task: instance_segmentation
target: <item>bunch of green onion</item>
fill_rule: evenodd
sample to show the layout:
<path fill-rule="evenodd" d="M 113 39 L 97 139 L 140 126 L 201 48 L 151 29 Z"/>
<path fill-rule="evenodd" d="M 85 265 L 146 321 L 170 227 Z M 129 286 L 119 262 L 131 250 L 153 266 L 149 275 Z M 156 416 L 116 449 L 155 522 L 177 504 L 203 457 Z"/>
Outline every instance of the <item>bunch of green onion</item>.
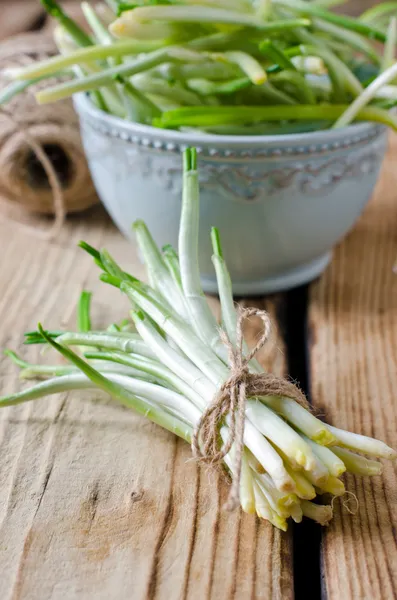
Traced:
<path fill-rule="evenodd" d="M 231 282 L 222 252 L 219 231 L 212 229 L 213 262 L 217 278 L 222 317 L 221 327 L 216 321 L 201 289 L 198 262 L 199 193 L 196 151 L 188 148 L 184 156 L 183 195 L 178 254 L 170 245 L 159 251 L 143 221 L 134 224 L 138 243 L 146 264 L 150 286 L 121 269 L 106 250 L 98 251 L 84 242 L 79 245 L 92 256 L 101 271 L 100 280 L 117 287 L 132 304 L 131 319 L 102 331 L 91 330 L 90 295 L 84 291 L 78 305 L 78 332 L 45 331 L 40 324 L 37 331 L 26 333 L 26 344 L 47 344 L 59 352 L 71 364 L 53 365 L 31 365 L 11 351 L 6 352 L 22 369 L 21 377 L 45 379 L 33 387 L 0 399 L 0 407 L 10 406 L 64 391 L 99 388 L 130 408 L 190 443 L 201 416 L 229 375 L 227 351 L 220 338 L 221 330 L 225 331 L 232 345 L 236 342 L 236 310 L 233 300 Z M 359 475 L 380 475 L 383 465 L 366 456 L 393 459 L 397 453 L 383 442 L 327 425 L 294 400 L 286 397 L 264 396 L 247 399 L 239 496 L 242 510 L 268 520 L 278 528 L 286 530 L 289 516 L 297 523 L 305 516 L 326 525 L 332 516 L 332 505 L 312 501 L 324 495 L 339 496 L 346 492 L 340 476 L 346 471 Z M 219 428 L 219 447 L 227 441 L 231 415 L 227 415 Z M 224 459 L 224 465 L 233 479 L 235 443 Z M 252 359 L 250 366 L 251 373 L 264 372 L 258 362 Z"/>
<path fill-rule="evenodd" d="M 86 91 L 99 109 L 121 118 L 158 127 L 222 134 L 273 134 L 343 127 L 355 121 L 375 121 L 397 130 L 397 120 L 390 111 L 397 104 L 397 64 L 395 60 L 397 37 L 397 2 L 386 2 L 366 12 L 357 19 L 332 12 L 332 6 L 344 3 L 339 0 L 136 0 L 130 3 L 117 0 L 106 0 L 107 4 L 94 7 L 84 1 L 81 6 L 90 33 L 79 27 L 54 0 L 42 0 L 46 10 L 59 22 L 54 35 L 61 55 L 24 68 L 8 69 L 11 83 L 0 95 L 0 105 L 28 86 L 49 77 L 71 74 L 73 78 L 40 90 L 36 95 L 39 103 L 49 103 Z"/>

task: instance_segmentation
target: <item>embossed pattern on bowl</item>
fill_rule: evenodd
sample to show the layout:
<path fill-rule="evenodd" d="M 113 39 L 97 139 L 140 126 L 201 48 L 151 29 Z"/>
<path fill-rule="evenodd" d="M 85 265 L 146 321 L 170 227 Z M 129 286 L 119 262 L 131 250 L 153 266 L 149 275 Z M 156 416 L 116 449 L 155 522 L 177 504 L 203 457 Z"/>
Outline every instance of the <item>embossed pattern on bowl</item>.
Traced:
<path fill-rule="evenodd" d="M 216 292 L 216 282 L 211 260 L 210 227 L 217 226 L 220 230 L 235 294 L 260 294 L 284 290 L 307 282 L 318 276 L 328 264 L 333 247 L 353 226 L 372 194 L 386 149 L 387 133 L 385 127 L 365 123 L 338 130 L 279 136 L 223 136 L 194 134 L 163 130 L 128 122 L 108 115 L 95 108 L 84 95 L 75 97 L 75 106 L 80 118 L 83 142 L 94 183 L 101 199 L 115 223 L 128 238 L 133 239 L 131 224 L 137 219 L 144 219 L 158 244 L 177 243 L 182 187 L 182 166 L 181 153 L 188 145 L 198 148 L 201 192 L 199 253 L 203 285 L 206 292 Z"/>

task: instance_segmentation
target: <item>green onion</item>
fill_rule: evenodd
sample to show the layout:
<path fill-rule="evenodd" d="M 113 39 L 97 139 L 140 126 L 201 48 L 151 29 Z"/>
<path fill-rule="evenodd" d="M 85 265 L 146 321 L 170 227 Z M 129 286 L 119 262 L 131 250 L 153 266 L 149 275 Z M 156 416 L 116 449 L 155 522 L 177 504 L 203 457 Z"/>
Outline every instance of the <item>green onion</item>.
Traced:
<path fill-rule="evenodd" d="M 121 291 L 132 306 L 131 316 L 137 331 L 130 332 L 131 322 L 126 320 L 99 331 L 93 331 L 90 315 L 91 294 L 85 291 L 81 293 L 77 308 L 78 332 L 48 331 L 41 326 L 25 335 L 26 344 L 46 344 L 68 361 L 65 365 L 32 365 L 10 350 L 5 353 L 21 370 L 21 377 L 46 379 L 29 389 L 0 398 L 0 407 L 10 406 L 71 390 L 100 389 L 136 413 L 191 443 L 196 428 L 203 414 L 229 376 L 228 354 L 222 340 L 226 334 L 235 347 L 237 315 L 233 300 L 232 286 L 218 229 L 212 229 L 211 236 L 214 263 L 221 302 L 223 332 L 213 317 L 201 288 L 197 260 L 199 213 L 197 150 L 187 149 L 184 155 L 183 199 L 178 252 L 169 246 L 159 250 L 143 222 L 137 222 L 134 226 L 150 277 L 151 285 L 147 285 L 125 271 L 105 249 L 98 250 L 83 242 L 79 244 L 94 260 L 101 272 L 101 279 Z M 339 496 L 345 493 L 345 487 L 339 477 L 345 471 L 364 476 L 381 474 L 381 465 L 376 461 L 365 458 L 361 453 L 383 458 L 395 459 L 397 453 L 380 441 L 338 429 L 322 422 L 292 398 L 264 394 L 261 398 L 251 397 L 246 400 L 241 467 L 238 495 L 242 509 L 266 519 L 276 527 L 286 531 L 289 519 L 299 523 L 304 516 L 326 525 L 332 516 L 332 506 L 311 502 L 324 494 Z M 232 414 L 225 412 L 219 427 L 219 450 L 226 447 L 233 422 Z M 223 460 L 231 478 L 237 476 L 236 445 L 234 441 Z M 247 367 L 251 377 L 264 371 L 256 360 L 251 360 Z M 242 351 L 246 356 L 247 347 L 244 343 Z"/>
<path fill-rule="evenodd" d="M 167 112 L 160 118 L 155 120 L 154 124 L 159 127 L 172 128 L 183 126 L 194 126 L 203 127 L 215 125 L 242 123 L 246 124 L 284 120 L 299 121 L 318 120 L 322 121 L 327 119 L 336 120 L 348 110 L 348 105 L 323 105 L 319 106 L 307 105 L 296 105 L 294 106 L 236 106 L 182 108 Z M 385 110 L 373 106 L 369 106 L 358 111 L 355 115 L 355 121 L 366 121 L 370 120 L 387 125 L 397 131 L 397 120 Z"/>
<path fill-rule="evenodd" d="M 82 92 L 87 93 L 98 109 L 129 121 L 182 130 L 195 129 L 205 133 L 232 135 L 272 135 L 315 131 L 363 120 L 379 122 L 394 129 L 396 121 L 390 114 L 396 99 L 385 96 L 391 87 L 380 77 L 375 90 L 369 78 L 360 81 L 356 75 L 358 62 L 377 79 L 395 64 L 396 34 L 396 2 L 386 2 L 366 12 L 357 19 L 332 11 L 342 0 L 174 0 L 123 2 L 107 0 L 106 15 L 84 1 L 81 7 L 90 30 L 88 34 L 53 0 L 43 0 L 44 6 L 58 24 L 54 34 L 61 55 L 28 66 L 5 71 L 11 80 L 0 95 L 0 104 L 4 104 L 31 85 L 55 75 L 72 75 L 74 79 L 41 89 L 35 94 L 39 103 L 52 103 Z M 207 118 L 199 118 L 201 108 L 234 108 L 226 119 L 207 112 Z M 197 119 L 170 119 L 170 111 L 197 109 Z M 269 115 L 267 120 L 257 120 L 258 108 L 281 109 L 279 118 Z M 253 106 L 253 115 L 246 121 L 240 121 L 245 108 Z M 345 106 L 343 119 L 338 109 Z M 284 113 L 282 109 L 289 106 L 294 108 Z M 289 119 L 294 112 L 296 119 Z"/>

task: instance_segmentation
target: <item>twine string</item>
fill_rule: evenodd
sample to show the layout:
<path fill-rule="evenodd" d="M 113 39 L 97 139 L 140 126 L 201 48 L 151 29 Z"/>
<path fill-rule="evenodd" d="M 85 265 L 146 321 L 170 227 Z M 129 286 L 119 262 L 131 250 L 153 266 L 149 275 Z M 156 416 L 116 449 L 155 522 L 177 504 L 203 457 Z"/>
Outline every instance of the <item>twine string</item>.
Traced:
<path fill-rule="evenodd" d="M 268 342 L 271 330 L 271 319 L 266 311 L 254 308 L 244 308 L 240 307 L 238 311 L 236 330 L 236 345 L 234 346 L 224 330 L 220 332 L 221 339 L 228 351 L 228 357 L 230 372 L 228 379 L 224 382 L 198 422 L 192 437 L 192 451 L 194 456 L 204 463 L 215 464 L 220 464 L 233 447 L 233 477 L 228 499 L 225 506 L 226 510 L 233 510 L 239 503 L 241 471 L 244 448 L 245 413 L 247 398 L 257 398 L 263 396 L 278 396 L 292 398 L 307 409 L 308 403 L 303 393 L 294 383 L 284 378 L 268 373 L 251 373 L 249 369 L 249 363 L 264 346 Z M 244 320 L 254 316 L 261 318 L 263 322 L 263 331 L 256 345 L 244 357 L 243 344 L 244 340 L 243 331 Z M 220 428 L 226 421 L 228 428 L 228 438 L 223 445 L 220 441 Z"/>

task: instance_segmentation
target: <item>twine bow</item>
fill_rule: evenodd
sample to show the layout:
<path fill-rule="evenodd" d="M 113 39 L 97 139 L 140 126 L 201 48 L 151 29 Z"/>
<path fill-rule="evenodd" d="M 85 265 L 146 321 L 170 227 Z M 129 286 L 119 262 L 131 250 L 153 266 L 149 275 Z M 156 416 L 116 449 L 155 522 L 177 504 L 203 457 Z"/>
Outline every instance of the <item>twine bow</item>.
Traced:
<path fill-rule="evenodd" d="M 266 311 L 253 308 L 239 308 L 236 329 L 236 341 L 235 346 L 230 340 L 226 333 L 222 330 L 220 336 L 223 343 L 227 347 L 230 372 L 230 376 L 222 385 L 212 401 L 203 414 L 198 423 L 193 434 L 192 443 L 193 455 L 205 463 L 219 464 L 233 447 L 234 452 L 232 485 L 225 508 L 231 510 L 238 506 L 244 442 L 245 414 L 247 397 L 274 396 L 288 397 L 293 399 L 306 408 L 308 404 L 304 395 L 296 385 L 284 378 L 268 373 L 252 373 L 249 369 L 249 363 L 268 341 L 271 329 L 271 323 L 270 318 Z M 255 347 L 244 356 L 243 322 L 253 316 L 261 317 L 264 325 L 263 332 Z M 220 428 L 226 421 L 229 431 L 228 439 L 224 444 L 220 444 Z"/>

